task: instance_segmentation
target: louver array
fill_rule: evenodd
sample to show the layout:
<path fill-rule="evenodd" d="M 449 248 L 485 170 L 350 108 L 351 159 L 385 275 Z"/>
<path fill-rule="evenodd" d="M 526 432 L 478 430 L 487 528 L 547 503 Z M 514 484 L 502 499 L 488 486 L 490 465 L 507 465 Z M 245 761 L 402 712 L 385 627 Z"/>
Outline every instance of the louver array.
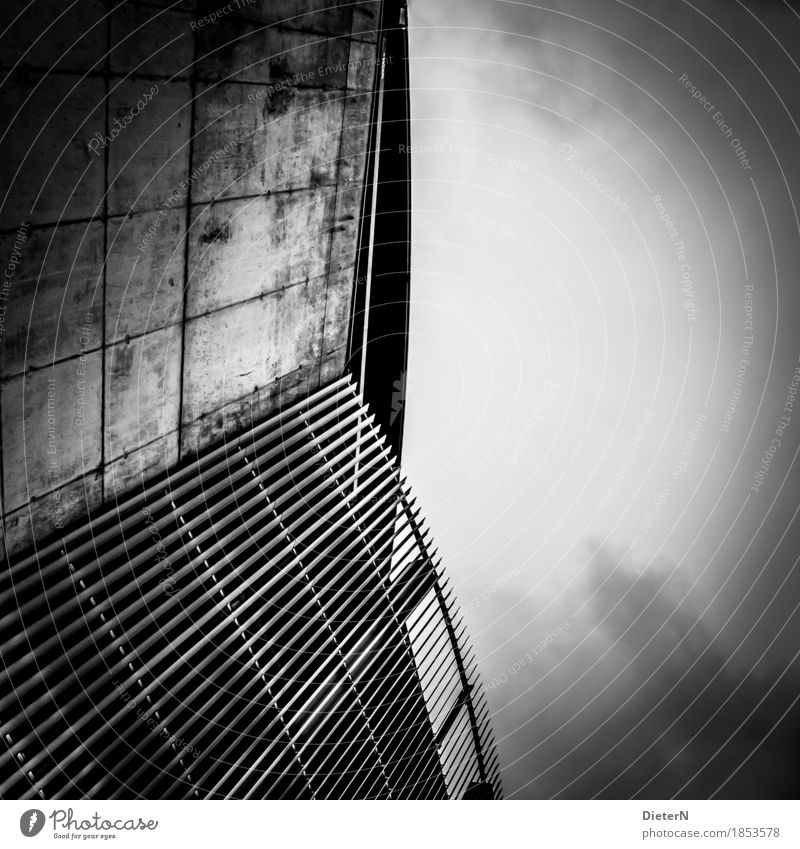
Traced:
<path fill-rule="evenodd" d="M 2 645 L 0 797 L 7 798 L 498 798 L 501 790 L 486 706 L 453 597 L 429 551 L 428 535 L 386 446 L 349 378 L 343 378 L 223 445 L 187 463 L 47 547 L 2 567 Z"/>

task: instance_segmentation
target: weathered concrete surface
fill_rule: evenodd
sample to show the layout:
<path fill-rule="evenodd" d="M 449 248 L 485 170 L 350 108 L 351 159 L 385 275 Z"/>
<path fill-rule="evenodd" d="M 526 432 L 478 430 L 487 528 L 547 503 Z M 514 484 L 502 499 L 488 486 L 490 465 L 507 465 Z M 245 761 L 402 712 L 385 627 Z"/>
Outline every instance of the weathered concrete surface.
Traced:
<path fill-rule="evenodd" d="M 212 414 L 219 407 L 248 395 L 257 387 L 265 386 L 289 374 L 303 364 L 316 362 L 321 352 L 322 322 L 328 280 L 323 277 L 273 293 L 263 298 L 238 304 L 189 321 L 186 326 L 185 359 L 189 363 L 184 375 L 183 423 L 187 425 L 196 419 Z"/>
<path fill-rule="evenodd" d="M 190 9 L 153 9 L 148 4 L 127 2 L 116 7 L 111 16 L 111 48 L 110 63 L 112 72 L 166 78 L 178 76 L 187 76 L 191 73 L 194 51 L 194 39 L 190 24 L 194 17 Z"/>
<path fill-rule="evenodd" d="M 302 364 L 297 369 L 267 385 L 255 387 L 250 395 L 237 399 L 182 427 L 181 432 L 183 456 L 190 456 L 203 448 L 253 425 L 271 413 L 304 397 L 317 388 L 331 382 L 340 376 L 346 360 L 345 349 L 340 349 L 315 361 Z"/>
<path fill-rule="evenodd" d="M 0 400 L 2 408 L 3 448 L 3 489 L 5 510 L 13 511 L 31 498 L 43 495 L 54 488 L 74 480 L 98 468 L 101 458 L 100 429 L 102 396 L 102 353 L 97 351 L 84 356 L 62 361 L 51 368 L 39 370 L 5 380 L 0 387 Z"/>
<path fill-rule="evenodd" d="M 185 263 L 184 237 L 186 226 L 186 210 L 178 208 L 167 212 L 159 228 L 159 238 L 151 240 L 145 251 L 137 250 L 153 220 L 153 216 L 149 211 L 132 217 L 112 218 L 108 221 L 108 249 L 106 269 L 106 344 L 181 322 Z"/>
<path fill-rule="evenodd" d="M 335 184 L 345 93 L 290 88 L 269 99 L 256 100 L 260 88 L 239 84 L 225 84 L 208 88 L 201 86 L 197 104 L 197 125 L 199 129 L 195 142 L 195 168 L 201 169 L 193 186 L 193 200 L 204 201 L 285 190 L 291 188 Z"/>
<path fill-rule="evenodd" d="M 105 432 L 105 458 L 114 460 L 160 438 L 166 433 L 177 430 L 179 420 L 181 375 L 180 370 L 181 324 L 113 345 L 106 351 Z"/>
<path fill-rule="evenodd" d="M 0 211 L 0 228 L 10 230 L 26 220 L 39 224 L 90 217 L 101 211 L 104 188 L 104 167 L 102 159 L 92 156 L 88 148 L 88 138 L 104 129 L 104 107 L 105 85 L 101 79 L 67 75 L 44 76 L 17 71 L 0 90 L 0 112 L 13 128 L 2 145 L 3 167 L 0 171 L 0 198 L 10 196 Z"/>
<path fill-rule="evenodd" d="M 80 521 L 91 511 L 97 509 L 103 502 L 102 474 L 99 470 L 90 473 L 79 479 L 52 490 L 43 496 L 34 498 L 22 508 L 6 514 L 4 518 L 7 552 L 23 551 L 33 543 L 39 543 L 53 536 L 72 523 Z"/>
<path fill-rule="evenodd" d="M 330 246 L 330 222 L 334 211 L 335 191 L 303 189 L 295 193 L 218 203 L 196 210 L 190 233 L 189 261 L 190 269 L 187 309 L 187 317 L 193 317 L 321 276 L 326 273 Z"/>
<path fill-rule="evenodd" d="M 156 475 L 172 467 L 179 461 L 178 431 L 176 430 L 143 447 L 106 464 L 104 470 L 104 495 L 106 500 L 112 500 L 119 497 L 123 497 L 135 488 L 144 486 Z"/>
<path fill-rule="evenodd" d="M 109 114 L 111 125 L 116 117 L 121 123 L 130 120 L 109 146 L 109 211 L 111 215 L 158 208 L 173 192 L 181 191 L 181 182 L 187 175 L 189 159 L 190 114 L 191 89 L 187 82 L 174 82 L 134 80 L 121 82 L 115 86 L 109 97 Z M 140 110 L 139 103 L 145 104 Z"/>
<path fill-rule="evenodd" d="M 0 7 L 0 32 L 6 33 L 3 42 L 3 64 L 8 66 L 23 65 L 45 69 L 63 69 L 87 71 L 103 63 L 107 47 L 106 28 L 107 3 L 102 0 L 83 0 L 79 3 L 66 4 L 61 0 L 37 0 L 34 14 L 30 14 L 30 0 L 4 0 Z M 43 32 L 43 22 L 53 22 L 60 15 L 59 22 Z"/>
<path fill-rule="evenodd" d="M 322 37 L 311 39 L 305 33 L 282 30 L 227 16 L 211 26 L 206 26 L 198 30 L 198 73 L 201 78 L 231 82 L 246 82 L 273 85 L 291 84 L 300 87 L 342 89 L 346 87 L 348 58 L 350 50 L 350 36 L 336 38 Z"/>
<path fill-rule="evenodd" d="M 358 38 L 375 41 L 380 11 L 380 2 L 357 2 L 350 4 L 341 4 L 329 2 L 325 0 L 256 0 L 245 5 L 240 12 L 241 17 L 267 24 L 277 24 L 288 29 L 297 29 L 310 33 L 328 34 L 350 32 L 356 33 Z M 217 0 L 198 0 L 198 18 L 208 14 L 219 8 Z"/>
<path fill-rule="evenodd" d="M 21 61 L 0 91 L 0 102 L 9 130 L 2 146 L 0 248 L 6 261 L 25 221 L 28 238 L 17 252 L 9 285 L 0 293 L 2 316 L 0 347 L 0 507 L 4 544 L 11 553 L 43 539 L 186 457 L 338 377 L 345 363 L 376 53 L 375 32 L 381 3 L 342 4 L 320 0 L 258 0 L 210 24 L 201 19 L 226 5 L 216 2 L 108 2 L 84 0 L 54 24 L 65 4 L 47 0 L 14 24 L 12 42 L 32 45 L 29 53 L 0 42 L 0 64 L 5 72 Z M 26 4 L 12 0 L 0 9 L 0 22 L 14 17 Z"/>
<path fill-rule="evenodd" d="M 102 274 L 104 229 L 100 222 L 88 225 L 69 225 L 32 229 L 24 246 L 5 303 L 7 310 L 3 336 L 0 342 L 0 376 L 5 377 L 20 374 L 28 368 L 37 368 L 75 356 L 83 349 L 93 350 L 101 347 L 103 302 Z M 6 257 L 11 255 L 16 237 L 16 232 L 0 237 L 0 255 Z"/>
<path fill-rule="evenodd" d="M 330 256 L 328 269 L 328 286 L 323 339 L 323 350 L 326 354 L 346 345 L 348 338 L 354 285 L 364 285 L 363 281 L 354 282 L 358 231 L 362 200 L 362 192 L 360 183 L 339 186 L 335 199 L 335 216 L 331 232 Z M 363 172 L 363 162 L 359 167 Z"/>

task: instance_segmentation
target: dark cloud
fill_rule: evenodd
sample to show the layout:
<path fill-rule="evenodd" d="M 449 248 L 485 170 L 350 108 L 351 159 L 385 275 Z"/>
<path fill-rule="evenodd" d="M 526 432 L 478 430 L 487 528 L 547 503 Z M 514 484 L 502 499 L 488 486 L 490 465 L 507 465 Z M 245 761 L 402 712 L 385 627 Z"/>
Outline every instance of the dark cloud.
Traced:
<path fill-rule="evenodd" d="M 524 797 L 687 798 L 797 798 L 800 787 L 796 766 L 800 753 L 800 711 L 796 703 L 800 693 L 800 673 L 768 653 L 757 666 L 742 664 L 722 634 L 716 635 L 692 602 L 687 579 L 669 563 L 639 564 L 620 561 L 620 554 L 602 546 L 589 555 L 584 582 L 559 604 L 583 606 L 566 639 L 554 643 L 535 666 L 526 667 L 497 692 L 495 704 L 517 701 L 499 710 L 496 723 L 506 757 L 514 762 L 506 774 L 507 792 Z M 786 628 L 798 628 L 797 616 Z M 520 643 L 521 655 L 529 648 Z"/>

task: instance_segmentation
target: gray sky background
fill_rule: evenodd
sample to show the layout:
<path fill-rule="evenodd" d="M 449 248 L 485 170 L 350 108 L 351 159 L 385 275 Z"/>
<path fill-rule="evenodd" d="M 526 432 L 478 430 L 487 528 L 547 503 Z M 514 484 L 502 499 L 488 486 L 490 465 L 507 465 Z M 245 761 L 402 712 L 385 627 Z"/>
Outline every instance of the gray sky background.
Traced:
<path fill-rule="evenodd" d="M 413 305 L 404 463 L 460 596 L 487 682 L 503 679 L 488 691 L 508 796 L 795 796 L 797 664 L 799 588 L 796 455 L 800 444 L 800 404 L 784 409 L 798 361 L 798 181 L 800 22 L 795 4 L 780 2 L 617 2 L 606 0 L 530 3 L 489 0 L 410 0 L 414 194 Z M 771 454 L 764 480 L 755 480 L 766 450 Z"/>

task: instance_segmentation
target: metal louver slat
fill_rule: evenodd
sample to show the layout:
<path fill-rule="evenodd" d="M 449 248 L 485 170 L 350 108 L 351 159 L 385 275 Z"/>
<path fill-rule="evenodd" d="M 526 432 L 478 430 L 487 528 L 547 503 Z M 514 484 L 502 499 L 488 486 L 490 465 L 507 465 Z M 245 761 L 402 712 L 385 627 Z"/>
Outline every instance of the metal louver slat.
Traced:
<path fill-rule="evenodd" d="M 448 588 L 428 549 L 429 533 L 370 414 L 348 377 L 344 377 L 212 450 L 195 457 L 41 548 L 1 566 L 0 650 L 4 661 L 0 674 L 0 796 L 13 798 L 132 797 L 159 798 L 444 798 L 449 788 L 429 712 L 443 710 L 445 694 L 456 687 L 468 717 L 457 724 L 451 707 L 446 734 L 463 733 L 451 750 L 476 761 L 459 769 L 459 790 L 477 772 L 498 797 L 501 789 L 490 734 L 484 696 L 474 687 L 475 665 Z M 417 666 L 428 663 L 435 681 L 453 680 L 429 705 Z M 421 644 L 413 647 L 407 620 L 417 621 Z M 443 662 L 452 651 L 461 659 L 458 669 Z"/>

